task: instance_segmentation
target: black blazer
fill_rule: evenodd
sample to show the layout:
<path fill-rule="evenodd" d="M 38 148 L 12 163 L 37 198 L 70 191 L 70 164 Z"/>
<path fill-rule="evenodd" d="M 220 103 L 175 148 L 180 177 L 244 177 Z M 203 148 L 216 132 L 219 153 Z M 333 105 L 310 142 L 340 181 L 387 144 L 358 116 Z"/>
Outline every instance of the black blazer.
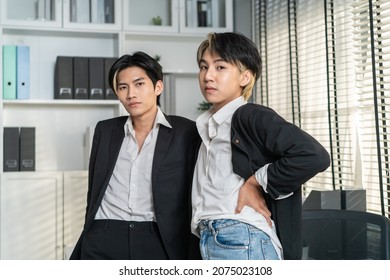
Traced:
<path fill-rule="evenodd" d="M 302 208 L 301 185 L 318 173 L 327 169 L 330 164 L 330 158 L 328 153 L 322 145 L 315 139 L 298 127 L 286 121 L 271 109 L 257 104 L 249 103 L 240 107 L 234 114 L 232 118 L 231 138 L 232 148 L 232 160 L 234 172 L 246 180 L 260 168 L 271 162 L 267 174 L 268 178 L 267 193 L 264 194 L 273 219 L 276 225 L 277 233 L 281 242 L 285 259 L 301 259 L 302 255 Z M 275 200 L 281 195 L 285 195 L 293 193 L 290 197 L 279 200 Z"/>
<path fill-rule="evenodd" d="M 178 116 L 166 116 L 167 121 L 171 124 L 172 128 L 160 125 L 154 156 L 152 168 L 152 187 L 154 207 L 157 222 L 169 259 L 188 259 L 191 235 L 190 230 L 191 208 L 191 189 L 194 166 L 200 141 L 196 127 L 195 122 Z M 128 117 L 124 116 L 101 121 L 96 125 L 91 152 L 89 168 L 89 176 L 85 224 L 83 230 L 70 259 L 80 259 L 82 237 L 87 234 L 93 222 L 114 169 L 124 136 L 124 125 Z"/>

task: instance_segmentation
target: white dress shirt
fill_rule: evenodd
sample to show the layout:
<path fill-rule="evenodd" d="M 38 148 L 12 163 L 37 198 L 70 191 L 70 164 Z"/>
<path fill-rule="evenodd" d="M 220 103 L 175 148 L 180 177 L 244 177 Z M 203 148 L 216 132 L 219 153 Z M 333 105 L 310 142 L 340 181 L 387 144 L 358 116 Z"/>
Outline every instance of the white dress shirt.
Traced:
<path fill-rule="evenodd" d="M 152 172 L 152 166 L 159 127 L 161 125 L 171 128 L 171 126 L 166 119 L 160 108 L 158 110 L 153 127 L 146 138 L 140 151 L 135 135 L 135 133 L 130 115 L 124 126 L 125 136 L 110 180 L 100 206 L 96 214 L 95 219 L 110 219 L 130 221 L 155 221 L 155 217 L 152 193 L 152 184 L 151 180 Z"/>
<path fill-rule="evenodd" d="M 235 214 L 235 209 L 237 205 L 239 191 L 244 182 L 243 178 L 233 172 L 231 142 L 231 122 L 233 114 L 238 108 L 246 103 L 243 97 L 239 97 L 226 105 L 214 114 L 212 108 L 198 117 L 196 121 L 197 127 L 202 140 L 194 173 L 192 192 L 192 205 L 193 209 L 192 226 L 192 232 L 199 236 L 199 234 L 197 226 L 200 220 L 230 219 L 237 220 L 250 224 L 263 231 L 270 236 L 276 250 L 280 257 L 282 249 L 273 224 L 272 229 L 268 224 L 265 218 L 251 207 L 245 206 L 240 213 Z M 267 184 L 267 165 L 259 169 L 255 175 L 256 179 L 264 189 Z"/>

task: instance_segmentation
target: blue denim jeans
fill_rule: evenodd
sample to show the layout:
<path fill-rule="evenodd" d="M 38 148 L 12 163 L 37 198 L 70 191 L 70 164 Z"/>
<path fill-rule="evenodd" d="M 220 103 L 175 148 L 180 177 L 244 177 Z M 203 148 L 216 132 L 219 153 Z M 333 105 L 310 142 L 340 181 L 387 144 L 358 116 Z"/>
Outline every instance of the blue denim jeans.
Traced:
<path fill-rule="evenodd" d="M 267 234 L 251 225 L 239 221 L 227 219 L 222 219 L 218 220 L 201 221 L 199 224 L 200 234 L 200 251 L 204 260 L 278 260 L 279 258 L 270 238 Z"/>

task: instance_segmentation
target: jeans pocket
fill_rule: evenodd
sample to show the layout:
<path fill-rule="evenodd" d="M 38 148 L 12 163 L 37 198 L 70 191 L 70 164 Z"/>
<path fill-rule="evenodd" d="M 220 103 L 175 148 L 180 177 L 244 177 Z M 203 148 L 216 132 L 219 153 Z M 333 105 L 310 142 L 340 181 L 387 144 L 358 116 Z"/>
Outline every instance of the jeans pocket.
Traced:
<path fill-rule="evenodd" d="M 269 237 L 261 240 L 261 244 L 264 260 L 278 260 L 279 258 L 279 257 L 274 247 L 270 238 Z"/>
<path fill-rule="evenodd" d="M 214 230 L 213 234 L 214 242 L 219 246 L 226 249 L 247 250 L 249 245 L 248 230 L 246 225 L 241 223 L 236 223 L 238 224 L 234 224 L 227 226 L 221 227 Z"/>

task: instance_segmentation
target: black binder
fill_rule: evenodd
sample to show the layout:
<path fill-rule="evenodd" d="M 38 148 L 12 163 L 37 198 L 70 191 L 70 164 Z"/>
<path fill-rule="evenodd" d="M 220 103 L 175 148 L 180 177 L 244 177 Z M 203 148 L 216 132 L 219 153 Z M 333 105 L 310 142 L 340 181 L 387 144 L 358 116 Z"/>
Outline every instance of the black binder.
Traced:
<path fill-rule="evenodd" d="M 102 57 L 90 57 L 89 60 L 89 87 L 90 99 L 104 99 L 104 92 L 103 94 L 104 88 L 104 58 Z"/>
<path fill-rule="evenodd" d="M 207 25 L 207 1 L 203 0 L 198 0 L 197 3 L 198 15 L 197 13 L 198 19 L 198 26 L 201 27 L 206 27 Z"/>
<path fill-rule="evenodd" d="M 54 87 L 54 99 L 73 99 L 73 94 L 72 90 L 73 86 L 73 57 L 62 56 L 58 56 L 56 60 L 55 68 Z"/>
<path fill-rule="evenodd" d="M 105 58 L 104 61 L 104 86 L 104 98 L 107 99 L 113 99 L 113 100 L 117 99 L 117 95 L 116 94 L 111 88 L 109 85 L 108 75 L 111 68 L 114 63 L 118 58 L 114 57 L 110 58 Z"/>
<path fill-rule="evenodd" d="M 88 99 L 89 97 L 88 90 L 89 92 L 88 79 L 89 76 L 88 71 L 88 57 L 74 57 L 73 60 L 73 86 L 74 98 L 77 99 Z"/>
<path fill-rule="evenodd" d="M 114 7 L 114 0 L 104 0 L 104 5 L 105 5 L 104 9 L 105 13 L 105 23 L 114 23 L 114 12 L 115 14 Z"/>
<path fill-rule="evenodd" d="M 18 171 L 20 170 L 19 159 L 19 128 L 17 127 L 4 127 L 3 144 L 3 170 L 6 171 Z"/>
<path fill-rule="evenodd" d="M 35 127 L 21 127 L 20 130 L 20 171 L 35 171 Z"/>

